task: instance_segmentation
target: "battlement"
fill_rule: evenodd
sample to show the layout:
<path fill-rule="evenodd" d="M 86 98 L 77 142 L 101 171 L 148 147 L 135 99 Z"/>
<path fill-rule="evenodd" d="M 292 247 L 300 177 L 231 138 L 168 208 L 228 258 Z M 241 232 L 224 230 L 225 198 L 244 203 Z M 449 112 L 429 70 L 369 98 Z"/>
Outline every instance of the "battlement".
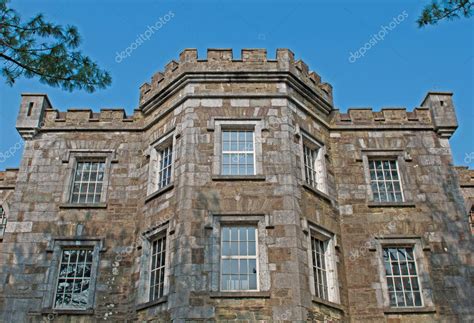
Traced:
<path fill-rule="evenodd" d="M 474 169 L 470 169 L 466 166 L 455 166 L 456 171 L 457 171 L 460 184 L 461 187 L 474 187 Z"/>
<path fill-rule="evenodd" d="M 101 112 L 94 112 L 90 109 L 78 108 L 72 108 L 64 112 L 59 111 L 55 109 L 49 109 L 45 110 L 45 114 L 42 126 L 49 127 L 83 125 L 87 123 L 101 123 L 101 126 L 112 125 L 124 126 L 124 124 L 132 123 L 137 120 L 138 116 L 136 112 L 133 116 L 127 116 L 125 110 L 120 108 L 104 108 L 99 111 Z"/>
<path fill-rule="evenodd" d="M 391 107 L 387 108 L 383 108 L 379 111 L 375 111 L 370 108 L 349 108 L 347 113 L 335 113 L 334 122 L 337 125 L 417 125 L 425 125 L 432 126 L 430 111 L 428 108 L 416 108 L 412 111 L 407 111 L 407 109 L 398 107 Z"/>
<path fill-rule="evenodd" d="M 15 168 L 7 168 L 6 170 L 2 171 L 0 171 L 0 189 L 14 189 L 15 186 L 18 173 L 19 170 Z"/>
<path fill-rule="evenodd" d="M 165 67 L 164 71 L 159 71 L 152 76 L 151 81 L 143 84 L 140 88 L 140 105 L 144 105 L 149 100 L 165 88 L 180 76 L 186 73 L 193 74 L 206 73 L 210 73 L 214 75 L 230 73 L 248 74 L 265 72 L 272 73 L 285 72 L 293 75 L 316 93 L 331 106 L 333 101 L 332 92 L 332 86 L 327 83 L 323 83 L 320 76 L 316 73 L 309 70 L 308 65 L 301 60 L 295 61 L 294 55 L 292 51 L 288 49 L 277 49 L 275 58 L 268 57 L 266 49 L 241 49 L 241 59 L 234 59 L 232 49 L 207 49 L 207 56 L 203 59 L 198 59 L 198 53 L 196 49 L 185 49 L 180 53 L 178 61 L 172 60 Z"/>

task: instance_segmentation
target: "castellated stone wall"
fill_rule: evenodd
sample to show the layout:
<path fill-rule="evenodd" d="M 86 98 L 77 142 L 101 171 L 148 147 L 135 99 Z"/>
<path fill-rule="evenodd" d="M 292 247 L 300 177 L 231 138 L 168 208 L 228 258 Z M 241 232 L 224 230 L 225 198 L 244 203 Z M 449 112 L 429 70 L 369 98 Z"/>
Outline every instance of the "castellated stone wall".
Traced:
<path fill-rule="evenodd" d="M 332 88 L 287 49 L 278 49 L 274 60 L 262 49 L 243 49 L 240 60 L 234 60 L 230 49 L 209 49 L 206 59 L 198 59 L 197 50 L 187 49 L 140 88 L 140 105 L 130 117 L 122 109 L 103 109 L 98 112 L 86 109 L 56 110 L 45 94 L 23 94 L 16 127 L 25 140 L 24 155 L 19 169 L 0 173 L 0 200 L 9 220 L 0 247 L 0 317 L 3 322 L 108 322 L 228 321 L 403 322 L 457 322 L 474 320 L 472 278 L 472 238 L 466 214 L 466 208 L 448 141 L 457 126 L 451 93 L 429 92 L 420 107 L 410 111 L 400 108 L 385 108 L 378 112 L 367 108 L 350 109 L 344 114 L 333 107 Z M 231 291 L 221 289 L 221 229 L 227 225 L 247 225 L 257 228 L 258 289 Z M 92 293 L 85 309 L 57 308 L 54 303 L 60 254 L 62 246 L 93 247 L 95 264 L 91 275 Z M 421 306 L 391 306 L 381 251 L 386 247 L 414 248 L 422 298 Z M 254 131 L 254 175 L 234 175 L 222 174 L 222 132 L 226 129 L 244 129 Z M 105 169 L 101 199 L 91 204 L 73 203 L 71 189 L 76 164 L 82 160 L 103 160 Z M 404 200 L 385 202 L 374 201 L 369 168 L 372 160 L 396 160 Z M 150 301 L 150 238 L 163 233 L 167 240 L 163 294 Z M 156 190 L 157 153 L 165 144 L 172 145 L 172 175 L 168 184 Z M 325 242 L 326 296 L 317 291 L 313 239 Z M 308 182 L 303 146 L 315 150 L 315 183 Z"/>

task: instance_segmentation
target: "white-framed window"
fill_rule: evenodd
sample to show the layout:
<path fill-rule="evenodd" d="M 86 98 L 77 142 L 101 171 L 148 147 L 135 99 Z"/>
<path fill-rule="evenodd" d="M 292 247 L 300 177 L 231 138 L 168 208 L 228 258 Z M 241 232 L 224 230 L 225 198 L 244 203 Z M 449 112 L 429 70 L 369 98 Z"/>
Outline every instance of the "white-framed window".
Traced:
<path fill-rule="evenodd" d="M 316 168 L 317 152 L 318 154 L 317 149 L 310 148 L 308 145 L 304 144 L 303 146 L 304 152 L 304 157 L 305 175 L 305 179 L 308 184 L 314 187 L 317 187 L 317 173 Z"/>
<path fill-rule="evenodd" d="M 56 284 L 53 307 L 56 309 L 86 309 L 90 307 L 91 278 L 93 262 L 93 247 L 67 247 L 62 250 Z"/>
<path fill-rule="evenodd" d="M 255 175 L 255 135 L 253 130 L 248 130 L 222 129 L 222 157 L 221 159 L 222 163 L 221 167 L 222 175 Z"/>
<path fill-rule="evenodd" d="M 158 150 L 159 159 L 158 180 L 158 189 L 165 187 L 171 183 L 171 175 L 172 169 L 173 153 L 172 144 L 164 147 Z"/>
<path fill-rule="evenodd" d="M 313 295 L 321 299 L 335 303 L 339 303 L 339 286 L 337 276 L 337 272 L 335 246 L 335 237 L 332 233 L 314 225 L 310 225 L 310 228 L 308 236 L 308 243 L 310 244 L 309 253 L 310 275 L 310 280 L 311 284 L 310 289 Z"/>
<path fill-rule="evenodd" d="M 175 146 L 174 130 L 171 130 L 157 139 L 155 142 L 150 145 L 149 150 L 150 161 L 149 164 L 149 173 L 147 194 L 149 195 L 171 185 L 173 181 L 175 150 L 176 144 Z"/>
<path fill-rule="evenodd" d="M 258 282 L 258 236 L 257 227 L 252 225 L 225 225 L 221 227 L 221 280 L 220 289 L 223 291 L 256 291 L 259 289 Z"/>
<path fill-rule="evenodd" d="M 376 202 L 403 202 L 404 200 L 397 159 L 368 159 L 370 177 L 371 189 L 373 196 L 373 200 Z"/>
<path fill-rule="evenodd" d="M 136 298 L 138 306 L 159 300 L 168 295 L 169 291 L 169 273 L 172 254 L 170 251 L 171 237 L 169 220 L 159 224 L 152 229 L 142 233 L 142 248 L 143 252 L 140 261 L 140 274 Z"/>
<path fill-rule="evenodd" d="M 2 205 L 0 205 L 0 238 L 3 237 L 7 223 L 7 220 L 6 213 Z"/>
<path fill-rule="evenodd" d="M 325 160 L 325 147 L 310 136 L 304 132 L 301 139 L 301 165 L 303 174 L 303 178 L 307 185 L 327 194 L 327 178 Z"/>
<path fill-rule="evenodd" d="M 413 246 L 383 246 L 382 251 L 383 262 L 385 270 L 385 274 L 387 285 L 389 300 L 389 305 L 392 307 L 419 307 L 423 306 L 423 302 L 421 288 L 418 275 L 417 261 L 416 260 Z"/>
<path fill-rule="evenodd" d="M 105 160 L 100 159 L 94 160 L 82 160 L 80 159 L 76 161 L 71 190 L 70 203 L 77 204 L 93 204 L 100 203 L 106 166 Z"/>
<path fill-rule="evenodd" d="M 328 244 L 327 240 L 323 241 L 311 235 L 312 264 L 314 280 L 315 290 L 315 295 L 320 298 L 328 300 L 327 262 L 326 258 L 328 253 L 327 248 L 328 248 Z"/>
<path fill-rule="evenodd" d="M 150 242 L 151 246 L 150 263 L 150 279 L 149 298 L 149 302 L 160 298 L 164 296 L 165 275 L 166 263 L 166 234 L 161 234 L 151 240 Z"/>
<path fill-rule="evenodd" d="M 259 118 L 238 119 L 225 117 L 220 118 L 211 118 L 208 128 L 214 131 L 214 153 L 212 161 L 212 175 L 217 178 L 221 176 L 225 177 L 230 176 L 254 176 L 263 175 L 263 155 L 262 144 L 265 140 L 262 136 L 262 131 L 264 122 Z"/>

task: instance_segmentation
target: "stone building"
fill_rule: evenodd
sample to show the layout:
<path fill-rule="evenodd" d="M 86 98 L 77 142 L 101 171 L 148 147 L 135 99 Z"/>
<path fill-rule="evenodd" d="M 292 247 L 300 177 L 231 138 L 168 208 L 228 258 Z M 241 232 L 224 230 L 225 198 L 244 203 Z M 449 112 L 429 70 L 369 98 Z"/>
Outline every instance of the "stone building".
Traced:
<path fill-rule="evenodd" d="M 205 59 L 198 59 L 195 49 L 187 49 L 140 88 L 139 106 L 130 117 L 121 109 L 73 109 L 58 111 L 45 94 L 23 94 L 16 127 L 25 141 L 23 158 L 19 169 L 0 172 L 0 202 L 6 223 L 0 244 L 0 312 L 3 322 L 190 321 L 225 321 L 406 322 L 457 322 L 474 320 L 472 278 L 472 240 L 466 209 L 448 140 L 457 127 L 451 93 L 429 92 L 419 107 L 411 111 L 401 108 L 385 108 L 378 112 L 367 108 L 350 109 L 344 114 L 333 107 L 332 87 L 286 49 L 278 49 L 274 60 L 262 49 L 244 49 L 239 60 L 233 59 L 231 49 L 209 49 Z M 472 186 L 472 171 L 464 170 L 463 191 Z"/>

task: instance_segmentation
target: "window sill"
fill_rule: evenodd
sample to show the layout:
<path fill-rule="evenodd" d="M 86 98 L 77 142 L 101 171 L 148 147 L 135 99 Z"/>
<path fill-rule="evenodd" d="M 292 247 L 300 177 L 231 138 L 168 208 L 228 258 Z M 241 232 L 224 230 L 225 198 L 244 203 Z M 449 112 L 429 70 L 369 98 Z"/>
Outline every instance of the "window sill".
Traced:
<path fill-rule="evenodd" d="M 436 309 L 433 307 L 409 307 L 405 308 L 385 308 L 384 310 L 384 314 L 423 314 L 436 313 Z"/>
<path fill-rule="evenodd" d="M 332 202 L 332 198 L 330 196 L 323 192 L 317 189 L 306 183 L 302 183 L 302 186 L 309 191 L 314 194 L 328 201 L 328 202 Z"/>
<path fill-rule="evenodd" d="M 145 197 L 145 203 L 147 203 L 157 197 L 160 196 L 166 192 L 167 192 L 174 188 L 174 184 L 170 184 L 152 193 Z"/>
<path fill-rule="evenodd" d="M 95 310 L 91 309 L 80 310 L 78 309 L 58 309 L 48 308 L 44 308 L 41 310 L 41 314 L 46 315 L 50 314 L 55 315 L 93 315 Z"/>
<path fill-rule="evenodd" d="M 140 304 L 136 305 L 135 309 L 138 311 L 146 309 L 163 303 L 167 302 L 168 298 L 168 296 L 163 296 L 155 300 Z"/>
<path fill-rule="evenodd" d="M 213 175 L 212 178 L 213 181 L 265 181 L 266 179 L 267 178 L 263 175 Z"/>
<path fill-rule="evenodd" d="M 210 298 L 234 298 L 232 299 L 239 298 L 270 298 L 270 292 L 264 291 L 240 291 L 236 292 L 211 292 L 210 294 Z"/>
<path fill-rule="evenodd" d="M 337 310 L 341 312 L 345 312 L 344 311 L 343 307 L 339 304 L 335 303 L 325 300 L 313 295 L 312 298 L 312 302 L 315 303 L 323 305 L 329 307 L 329 308 Z"/>
<path fill-rule="evenodd" d="M 368 205 L 369 208 L 388 208 L 392 207 L 395 208 L 414 208 L 416 207 L 415 203 L 407 202 L 369 202 Z"/>
<path fill-rule="evenodd" d="M 86 209 L 95 208 L 107 208 L 107 203 L 86 204 L 67 203 L 64 203 L 59 205 L 59 208 L 68 209 L 73 209 L 88 208 Z"/>

